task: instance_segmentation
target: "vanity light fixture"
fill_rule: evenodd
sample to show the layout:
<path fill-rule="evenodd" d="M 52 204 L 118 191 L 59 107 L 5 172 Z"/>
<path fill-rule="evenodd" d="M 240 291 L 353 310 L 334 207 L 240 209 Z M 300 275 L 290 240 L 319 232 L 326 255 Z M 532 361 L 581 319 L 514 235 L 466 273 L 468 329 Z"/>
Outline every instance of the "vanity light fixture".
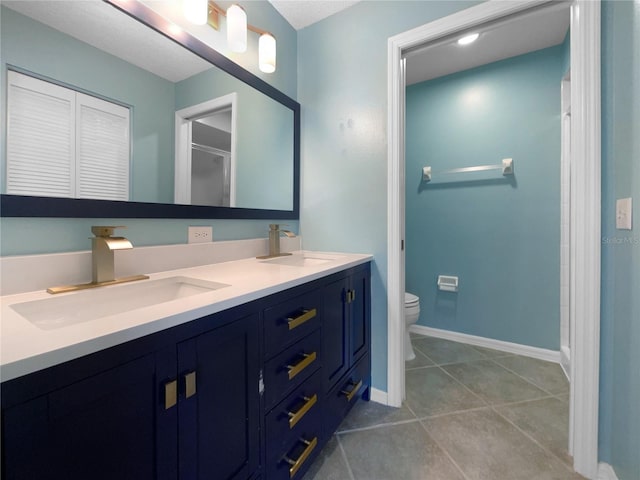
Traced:
<path fill-rule="evenodd" d="M 233 4 L 228 8 L 226 13 L 227 21 L 227 39 L 228 45 L 231 51 L 240 53 L 246 51 L 247 47 L 247 16 L 245 10 L 237 4 Z"/>
<path fill-rule="evenodd" d="M 479 33 L 472 33 L 474 34 L 467 35 L 459 39 L 458 39 L 457 43 L 460 45 L 467 45 L 472 43 L 478 39 L 479 35 Z"/>
<path fill-rule="evenodd" d="M 276 41 L 273 35 L 267 32 L 264 33 L 259 36 L 259 67 L 262 72 L 269 73 L 273 73 L 276 68 Z"/>
<path fill-rule="evenodd" d="M 258 50 L 258 60 L 260 71 L 267 73 L 273 73 L 276 69 L 276 39 L 272 34 L 247 23 L 247 16 L 245 11 L 241 6 L 234 4 L 225 11 L 213 1 L 201 0 L 183 0 L 183 9 L 187 19 L 195 23 L 187 14 L 187 4 L 204 2 L 207 6 L 207 23 L 216 30 L 219 30 L 219 15 L 227 17 L 227 40 L 228 46 L 231 51 L 240 53 L 246 51 L 247 47 L 247 31 L 249 30 L 259 35 Z"/>
<path fill-rule="evenodd" d="M 208 15 L 208 0 L 182 0 L 183 12 L 186 19 L 190 22 L 197 25 L 203 25 L 207 23 Z"/>

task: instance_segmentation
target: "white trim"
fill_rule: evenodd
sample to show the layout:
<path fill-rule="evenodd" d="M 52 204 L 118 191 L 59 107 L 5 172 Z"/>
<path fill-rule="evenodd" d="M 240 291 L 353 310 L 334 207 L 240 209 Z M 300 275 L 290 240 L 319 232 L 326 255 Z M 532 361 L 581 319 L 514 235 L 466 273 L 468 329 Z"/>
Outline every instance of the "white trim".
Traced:
<path fill-rule="evenodd" d="M 236 203 L 236 166 L 237 118 L 237 102 L 238 96 L 236 92 L 232 93 L 176 111 L 175 116 L 175 165 L 174 200 L 176 204 L 191 204 L 191 141 L 192 133 L 191 120 L 195 117 L 200 117 L 204 114 L 213 112 L 231 106 L 231 143 L 229 180 L 230 184 L 230 206 L 234 207 Z"/>
<path fill-rule="evenodd" d="M 552 350 L 520 344 L 483 337 L 418 325 L 411 325 L 410 331 L 419 334 L 458 342 L 497 350 L 560 364 L 560 352 Z"/>
<path fill-rule="evenodd" d="M 570 451 L 574 458 L 574 469 L 585 477 L 595 478 L 598 468 L 598 420 L 599 386 L 600 331 L 601 177 L 601 148 L 600 1 L 579 0 L 573 3 L 571 15 L 571 71 L 572 79 L 571 102 L 572 114 L 571 147 L 573 164 L 571 180 L 572 202 L 571 208 L 575 215 L 575 262 L 572 266 L 575 276 L 575 284 L 572 288 L 571 326 L 571 369 L 570 436 L 571 440 Z"/>
<path fill-rule="evenodd" d="M 404 114 L 403 110 L 405 85 L 403 72 L 402 49 L 390 39 L 388 45 L 388 126 L 388 207 L 387 254 L 388 260 L 387 283 L 388 317 L 387 335 L 388 341 L 387 384 L 388 405 L 400 408 L 404 395 L 404 331 L 405 327 L 404 312 L 404 268 L 402 243 L 404 239 L 404 189 L 404 134 Z"/>
<path fill-rule="evenodd" d="M 388 405 L 388 396 L 387 392 L 371 387 L 370 390 L 370 401 L 371 401 L 385 405 Z"/>
<path fill-rule="evenodd" d="M 614 470 L 611 465 L 606 463 L 602 462 L 598 466 L 598 473 L 597 480 L 619 480 Z"/>
<path fill-rule="evenodd" d="M 572 151 L 575 161 L 572 179 L 572 208 L 576 209 L 575 287 L 572 293 L 572 315 L 579 319 L 571 333 L 572 372 L 570 420 L 572 427 L 570 434 L 570 447 L 574 457 L 574 470 L 589 478 L 596 478 L 597 468 L 600 296 L 600 166 L 600 0 L 573 0 L 571 21 L 572 129 Z M 463 30 L 538 6 L 548 2 L 526 0 L 521 2 L 489 1 L 392 37 L 388 41 L 388 242 L 387 251 L 388 267 L 387 282 L 388 304 L 388 366 L 387 385 L 389 405 L 399 406 L 403 393 L 404 364 L 402 351 L 404 327 L 402 298 L 404 281 L 403 255 L 401 244 L 404 234 L 402 203 L 403 194 L 404 136 L 402 109 L 404 85 L 401 81 L 401 61 L 403 51 Z"/>

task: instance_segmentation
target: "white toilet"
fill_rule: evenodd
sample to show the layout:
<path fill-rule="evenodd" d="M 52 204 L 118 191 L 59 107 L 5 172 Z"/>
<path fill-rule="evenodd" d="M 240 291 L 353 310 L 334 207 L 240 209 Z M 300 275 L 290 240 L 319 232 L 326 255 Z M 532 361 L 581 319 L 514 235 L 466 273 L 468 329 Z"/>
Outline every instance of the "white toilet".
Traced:
<path fill-rule="evenodd" d="M 406 323 L 405 330 L 405 361 L 409 361 L 415 359 L 415 354 L 411 343 L 409 331 L 409 327 L 418 321 L 420 314 L 420 308 L 419 297 L 405 291 L 405 319 Z"/>

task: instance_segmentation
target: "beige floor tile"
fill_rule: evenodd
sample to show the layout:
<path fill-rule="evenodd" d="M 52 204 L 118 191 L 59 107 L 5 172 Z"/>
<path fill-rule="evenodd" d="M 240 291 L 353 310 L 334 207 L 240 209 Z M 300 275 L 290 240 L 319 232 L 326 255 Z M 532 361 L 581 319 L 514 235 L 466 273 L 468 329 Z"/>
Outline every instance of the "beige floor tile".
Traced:
<path fill-rule="evenodd" d="M 305 480 L 350 480 L 349 470 L 341 450 L 336 436 L 334 435 L 324 447 L 307 472 L 302 478 Z"/>
<path fill-rule="evenodd" d="M 404 405 L 399 408 L 390 407 L 374 402 L 359 401 L 343 421 L 339 427 L 338 432 L 386 424 L 411 420 L 416 418 L 414 414 Z"/>
<path fill-rule="evenodd" d="M 355 480 L 465 480 L 453 464 L 426 432 L 420 423 L 416 421 L 411 423 L 382 427 L 374 429 L 343 434 L 339 437 L 344 449 Z"/>
<path fill-rule="evenodd" d="M 488 358 L 495 358 L 508 356 L 512 356 L 514 354 L 510 353 L 493 349 L 477 346 L 473 345 L 472 348 L 478 351 Z"/>
<path fill-rule="evenodd" d="M 442 368 L 479 396 L 492 405 L 534 399 L 548 396 L 548 394 L 525 380 L 490 360 L 477 361 L 443 366 Z"/>
<path fill-rule="evenodd" d="M 562 394 L 569 393 L 569 383 L 561 368 L 558 364 L 537 359 L 520 356 L 510 356 L 512 357 L 496 358 L 494 361 L 514 372 L 543 389 L 553 394 Z"/>
<path fill-rule="evenodd" d="M 572 465 L 572 459 L 568 454 L 569 405 L 556 398 L 547 398 L 518 404 L 496 407 L 497 411 L 524 431 L 568 465 Z"/>
<path fill-rule="evenodd" d="M 438 365 L 463 362 L 483 359 L 486 357 L 477 350 L 468 345 L 460 343 L 433 337 L 424 337 L 422 338 L 413 340 L 414 347 L 423 353 L 434 362 Z"/>
<path fill-rule="evenodd" d="M 405 361 L 405 370 L 416 368 L 419 368 L 427 366 L 433 366 L 434 362 L 430 359 L 423 353 L 419 350 L 414 348 L 414 352 L 416 357 L 415 359 L 409 361 Z"/>
<path fill-rule="evenodd" d="M 498 414 L 489 409 L 473 411 L 423 420 L 423 423 L 432 437 L 452 458 L 461 469 L 469 480 L 566 480 L 581 478 L 570 471 L 558 458 L 542 449 Z"/>
<path fill-rule="evenodd" d="M 453 379 L 438 367 L 428 367 L 406 371 L 406 405 L 419 417 L 424 417 L 485 406 L 486 404 L 483 400 Z"/>

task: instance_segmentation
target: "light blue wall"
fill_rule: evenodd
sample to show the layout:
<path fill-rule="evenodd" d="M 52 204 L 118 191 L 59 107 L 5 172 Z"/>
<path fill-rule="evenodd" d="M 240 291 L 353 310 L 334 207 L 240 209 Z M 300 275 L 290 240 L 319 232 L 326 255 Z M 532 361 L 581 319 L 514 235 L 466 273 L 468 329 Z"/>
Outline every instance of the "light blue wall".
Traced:
<path fill-rule="evenodd" d="M 86 219 L 0 218 L 0 255 L 16 255 L 71 251 L 89 249 L 89 244 L 87 238 L 90 234 L 90 225 L 105 224 L 128 225 L 127 235 L 137 246 L 182 243 L 187 242 L 187 225 L 212 225 L 214 229 L 214 240 L 228 240 L 267 237 L 269 223 L 281 223 L 275 220 L 196 220 L 126 219 Z M 274 34 L 278 42 L 277 51 L 277 71 L 271 75 L 259 72 L 255 59 L 250 53 L 232 55 L 234 60 L 264 80 L 293 98 L 297 98 L 298 75 L 297 70 L 297 33 L 267 1 L 249 2 L 244 6 L 248 14 L 250 23 L 270 31 Z M 289 228 L 297 233 L 299 222 L 288 220 Z M 64 60 L 58 56 L 52 56 L 55 65 Z M 21 35 L 24 40 L 28 39 L 29 35 Z M 1 15 L 4 23 L 4 8 Z M 169 150 L 173 153 L 173 145 Z M 3 22 L 3 35 L 5 26 Z"/>
<path fill-rule="evenodd" d="M 619 480 L 637 480 L 640 476 L 640 416 L 638 409 L 640 400 L 640 77 L 640 1 L 605 1 L 602 5 L 602 163 L 602 277 L 600 383 L 600 460 L 612 464 Z M 616 230 L 615 225 L 615 199 L 632 197 L 634 202 L 633 231 Z"/>
<path fill-rule="evenodd" d="M 560 201 L 560 82 L 564 49 L 560 45 L 407 87 L 406 99 L 406 289 L 421 298 L 420 325 L 559 351 Z M 513 158 L 515 176 L 504 176 L 498 171 L 435 175 L 430 183 L 422 182 L 422 166 L 430 165 L 434 172 L 460 167 L 501 163 L 502 158 Z M 460 276 L 459 293 L 438 291 L 436 283 L 438 274 Z"/>
<path fill-rule="evenodd" d="M 7 65 L 17 67 L 81 90 L 123 103 L 131 107 L 132 139 L 131 200 L 146 202 L 173 202 L 174 155 L 174 84 L 166 80 L 7 8 L 3 7 L 1 13 L 2 93 L 2 104 L 5 106 Z M 4 147 L 0 154 L 2 159 L 0 176 L 4 177 L 5 153 Z M 6 122 L 2 121 L 1 135 L 4 143 Z M 2 179 L 2 192 L 6 182 Z M 3 119 L 6 114 L 3 108 Z"/>
<path fill-rule="evenodd" d="M 389 37 L 471 6 L 478 2 L 448 1 L 365 1 L 300 31 L 298 36 L 299 100 L 302 106 L 302 198 L 301 227 L 306 249 L 372 253 L 375 257 L 372 270 L 372 387 L 387 391 L 387 308 L 386 293 L 387 271 L 387 131 L 387 42 Z"/>

